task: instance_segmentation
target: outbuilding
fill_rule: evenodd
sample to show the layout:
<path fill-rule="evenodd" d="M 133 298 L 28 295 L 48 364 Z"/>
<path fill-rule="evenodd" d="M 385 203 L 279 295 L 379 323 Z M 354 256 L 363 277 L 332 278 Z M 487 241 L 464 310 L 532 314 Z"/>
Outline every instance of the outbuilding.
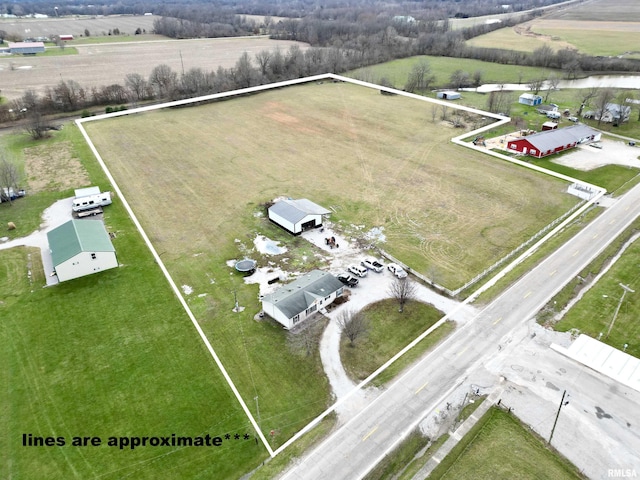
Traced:
<path fill-rule="evenodd" d="M 296 200 L 290 199 L 282 199 L 273 204 L 268 210 L 268 216 L 270 220 L 296 236 L 306 230 L 318 227 L 322 225 L 324 216 L 332 212 L 322 207 L 307 199 L 300 199 Z"/>
<path fill-rule="evenodd" d="M 52 256 L 53 268 L 60 282 L 69 280 L 117 267 L 118 265 L 116 254 L 109 235 L 102 221 L 96 220 L 70 220 L 47 233 L 50 251 Z"/>
<path fill-rule="evenodd" d="M 324 309 L 338 297 L 343 294 L 344 286 L 336 277 L 329 273 L 318 270 L 313 270 L 290 283 L 280 288 L 273 293 L 264 296 L 262 300 L 262 307 L 264 313 L 278 322 L 286 329 L 290 329 L 309 318 L 318 312 L 325 313 Z"/>
<path fill-rule="evenodd" d="M 527 155 L 539 158 L 555 153 L 572 148 L 579 144 L 597 141 L 601 138 L 601 133 L 584 125 L 574 125 L 567 128 L 548 130 L 514 140 L 508 141 L 508 149 Z"/>
<path fill-rule="evenodd" d="M 69 41 L 74 40 L 74 36 L 71 34 L 60 34 L 59 37 L 60 41 Z"/>
<path fill-rule="evenodd" d="M 532 106 L 542 105 L 542 96 L 534 94 L 528 93 L 524 93 L 519 96 L 519 103 L 522 104 Z"/>
<path fill-rule="evenodd" d="M 45 53 L 45 47 L 43 42 L 14 42 L 16 43 L 9 42 L 9 51 L 11 54 L 34 55 L 38 53 Z"/>
<path fill-rule="evenodd" d="M 554 130 L 558 128 L 558 124 L 557 123 L 552 121 L 543 122 L 541 130 L 543 131 Z"/>
<path fill-rule="evenodd" d="M 456 100 L 461 98 L 461 94 L 459 92 L 451 91 L 440 91 L 442 92 L 437 92 L 437 98 L 441 99 L 452 100 Z"/>

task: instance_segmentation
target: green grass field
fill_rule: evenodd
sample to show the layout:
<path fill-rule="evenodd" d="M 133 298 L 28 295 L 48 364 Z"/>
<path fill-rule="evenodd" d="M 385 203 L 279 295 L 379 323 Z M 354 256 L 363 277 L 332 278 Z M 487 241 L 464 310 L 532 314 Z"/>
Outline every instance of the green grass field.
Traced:
<path fill-rule="evenodd" d="M 490 409 L 442 461 L 428 478 L 436 480 L 444 479 L 467 480 L 492 480 L 498 478 L 538 479 L 545 478 L 557 480 L 564 479 L 579 479 L 583 478 L 571 463 L 548 449 L 546 445 L 540 438 L 532 435 L 515 417 L 496 407 Z"/>
<path fill-rule="evenodd" d="M 305 85 L 196 108 L 155 112 L 87 124 L 87 129 L 159 249 L 183 264 L 200 252 L 213 252 L 213 265 L 237 257 L 240 252 L 228 239 L 250 240 L 267 222 L 256 220 L 256 213 L 265 214 L 260 206 L 278 196 L 308 197 L 337 211 L 331 218 L 349 236 L 361 236 L 371 228 L 383 226 L 386 240 L 382 247 L 417 271 L 428 275 L 443 285 L 454 288 L 488 266 L 573 205 L 576 201 L 564 193 L 564 183 L 450 144 L 449 138 L 460 131 L 430 119 L 430 106 L 407 98 L 382 96 L 376 91 L 348 84 L 328 83 Z"/>
<path fill-rule="evenodd" d="M 398 302 L 391 298 L 368 306 L 362 311 L 368 320 L 369 329 L 362 339 L 357 339 L 353 348 L 344 335 L 341 340 L 340 351 L 341 360 L 346 371 L 353 380 L 358 383 L 366 378 L 408 344 L 440 319 L 444 314 L 428 304 L 417 302 L 410 302 L 405 306 L 403 314 L 398 312 Z M 434 345 L 453 330 L 454 327 L 452 323 L 441 326 L 410 351 L 411 361 L 419 356 Z M 381 375 L 388 376 L 386 371 Z M 405 365 L 407 361 L 403 358 Z"/>
<path fill-rule="evenodd" d="M 532 79 L 539 78 L 541 74 L 548 75 L 552 70 L 535 67 L 508 65 L 494 63 L 471 59 L 428 56 L 422 55 L 396 60 L 360 69 L 347 73 L 346 76 L 376 83 L 383 77 L 390 81 L 395 88 L 402 89 L 406 83 L 409 74 L 413 66 L 422 61 L 427 61 L 431 68 L 431 72 L 436 77 L 432 88 L 443 88 L 449 86 L 451 74 L 459 69 L 472 75 L 477 71 L 482 71 L 482 83 L 526 83 Z M 562 78 L 562 72 L 558 71 L 557 75 Z"/>
<path fill-rule="evenodd" d="M 506 48 L 507 45 L 511 50 L 526 52 L 531 52 L 545 45 L 547 45 L 555 50 L 562 48 L 566 46 L 566 42 L 554 41 L 548 38 L 531 36 L 527 36 L 517 33 L 512 27 L 504 28 L 467 40 L 466 44 L 473 47 L 492 48 Z"/>
<path fill-rule="evenodd" d="M 601 341 L 621 350 L 624 344 L 628 344 L 627 353 L 640 358 L 640 327 L 638 320 L 640 313 L 640 275 L 637 268 L 640 257 L 640 242 L 637 241 L 629 247 L 618 261 L 601 280 L 588 291 L 584 296 L 564 317 L 555 327 L 558 331 L 567 331 L 574 328 L 594 338 L 603 333 Z M 639 293 L 627 293 L 621 306 L 609 337 L 606 335 L 623 292 L 620 282 Z"/>
<path fill-rule="evenodd" d="M 571 22 L 571 25 L 561 25 L 556 28 L 547 27 L 544 22 L 542 22 L 533 26 L 534 32 L 546 35 L 560 42 L 566 42 L 573 46 L 581 53 L 597 56 L 613 56 L 620 55 L 626 52 L 637 52 L 640 48 L 640 39 L 629 30 L 622 30 L 616 27 L 616 22 L 603 24 L 601 29 L 595 28 L 584 28 L 580 22 Z"/>
<path fill-rule="evenodd" d="M 157 478 L 165 475 L 192 478 L 203 475 L 213 478 L 235 478 L 265 458 L 265 450 L 253 441 L 254 432 L 216 367 L 120 205 L 110 206 L 106 221 L 109 229 L 119 233 L 114 242 L 122 268 L 43 289 L 43 273 L 33 267 L 35 253 L 20 249 L 0 251 L 0 317 L 4 318 L 0 328 L 3 394 L 0 427 L 5 433 L 0 441 L 0 475 L 4 478 Z M 131 451 L 105 446 L 74 447 L 70 445 L 73 436 L 98 436 L 106 442 L 109 436 L 169 436 L 173 433 L 187 436 L 236 434 L 250 434 L 250 440 L 224 441 L 221 447 L 197 448 L 147 447 Z M 23 435 L 65 437 L 67 445 L 54 447 L 30 447 L 21 445 Z M 29 283 L 27 270 L 34 272 Z"/>

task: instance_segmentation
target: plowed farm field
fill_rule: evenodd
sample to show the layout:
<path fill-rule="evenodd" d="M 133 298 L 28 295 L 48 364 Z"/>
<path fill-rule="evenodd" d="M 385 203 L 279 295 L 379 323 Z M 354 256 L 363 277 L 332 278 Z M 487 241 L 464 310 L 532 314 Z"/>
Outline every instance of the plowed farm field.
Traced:
<path fill-rule="evenodd" d="M 230 38 L 183 40 L 163 40 L 75 45 L 78 55 L 48 56 L 0 56 L 0 82 L 3 97 L 10 99 L 20 98 L 27 90 L 33 90 L 40 94 L 44 93 L 47 87 L 52 87 L 62 80 L 73 80 L 90 92 L 91 87 L 119 84 L 123 85 L 126 74 L 137 73 L 147 78 L 155 66 L 166 64 L 179 74 L 192 68 L 200 68 L 205 71 L 214 71 L 219 67 L 232 68 L 243 53 L 247 52 L 252 60 L 259 51 L 280 49 L 284 52 L 292 45 L 297 45 L 304 51 L 308 45 L 299 42 L 270 40 L 266 37 L 245 37 L 243 38 Z"/>

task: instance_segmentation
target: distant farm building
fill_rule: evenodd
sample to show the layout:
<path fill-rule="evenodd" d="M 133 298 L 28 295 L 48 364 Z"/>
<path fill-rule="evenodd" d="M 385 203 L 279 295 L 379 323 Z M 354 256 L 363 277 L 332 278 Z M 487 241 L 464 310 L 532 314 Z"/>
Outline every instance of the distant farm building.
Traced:
<path fill-rule="evenodd" d="M 10 54 L 34 55 L 38 53 L 45 53 L 45 47 L 43 42 L 19 42 L 13 43 L 9 42 L 8 46 Z"/>
<path fill-rule="evenodd" d="M 60 40 L 61 41 L 69 41 L 74 40 L 74 36 L 70 34 L 62 34 L 58 36 Z"/>
<path fill-rule="evenodd" d="M 335 277 L 329 273 L 318 270 L 313 270 L 292 282 L 280 288 L 272 294 L 265 295 L 262 300 L 263 312 L 281 324 L 287 329 L 290 329 L 313 315 L 317 312 L 326 313 L 324 309 L 343 293 L 344 285 Z"/>
<path fill-rule="evenodd" d="M 461 98 L 461 94 L 459 92 L 451 91 L 440 91 L 442 92 L 437 92 L 437 98 L 441 99 L 452 100 L 456 100 Z"/>
<path fill-rule="evenodd" d="M 300 199 L 296 200 L 290 199 L 284 199 L 276 202 L 268 209 L 268 218 L 275 223 L 296 236 L 306 230 L 321 226 L 323 222 L 323 216 L 332 212 L 322 207 L 307 199 Z"/>
<path fill-rule="evenodd" d="M 532 94 L 528 93 L 523 93 L 523 94 L 519 96 L 519 103 L 522 104 L 532 106 L 536 106 L 541 104 L 542 102 L 542 97 L 539 95 Z"/>
<path fill-rule="evenodd" d="M 557 123 L 552 121 L 547 121 L 549 122 L 544 122 L 542 125 L 542 131 L 544 131 L 553 130 L 558 128 L 558 124 Z"/>
<path fill-rule="evenodd" d="M 508 142 L 508 149 L 527 155 L 540 158 L 565 150 L 576 147 L 579 144 L 597 141 L 601 138 L 601 133 L 592 129 L 585 125 L 575 125 L 567 128 L 548 130 L 514 140 Z"/>
<path fill-rule="evenodd" d="M 59 281 L 66 281 L 113 268 L 118 266 L 115 250 L 111 242 L 110 237 L 103 223 L 98 220 L 71 220 L 47 233 L 54 269 Z"/>

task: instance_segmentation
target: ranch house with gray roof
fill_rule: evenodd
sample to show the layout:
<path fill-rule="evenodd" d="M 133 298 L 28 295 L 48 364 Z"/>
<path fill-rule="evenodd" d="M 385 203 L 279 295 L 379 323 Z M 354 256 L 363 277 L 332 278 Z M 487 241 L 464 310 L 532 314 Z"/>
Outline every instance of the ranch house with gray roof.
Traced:
<path fill-rule="evenodd" d="M 343 294 L 344 286 L 337 278 L 329 273 L 318 270 L 314 270 L 281 287 L 273 293 L 263 296 L 262 305 L 263 312 L 284 326 L 285 329 L 290 329 L 325 308 L 337 298 Z"/>
<path fill-rule="evenodd" d="M 268 209 L 268 215 L 269 219 L 289 232 L 295 235 L 299 234 L 306 230 L 321 226 L 323 222 L 323 216 L 332 213 L 329 210 L 307 199 L 300 199 L 296 200 L 290 199 L 284 199 L 276 202 Z"/>

